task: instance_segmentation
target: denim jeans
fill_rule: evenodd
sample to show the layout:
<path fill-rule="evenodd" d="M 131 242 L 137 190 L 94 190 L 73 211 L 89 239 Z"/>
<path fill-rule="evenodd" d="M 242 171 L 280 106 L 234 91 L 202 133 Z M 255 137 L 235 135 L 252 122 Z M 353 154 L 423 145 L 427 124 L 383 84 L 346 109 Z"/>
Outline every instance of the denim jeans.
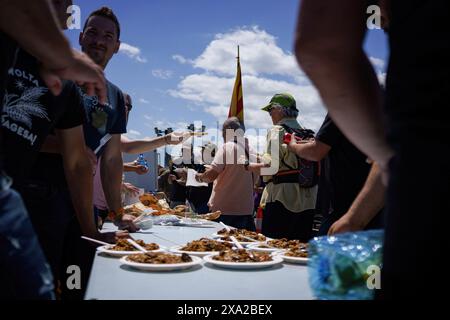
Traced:
<path fill-rule="evenodd" d="M 18 193 L 8 187 L 3 187 L 0 191 L 0 282 L 2 287 L 0 291 L 0 299 L 20 299 L 35 300 L 54 299 L 54 291 L 53 278 L 49 267 L 44 256 L 21 198 Z M 8 178 L 0 174 L 1 185 L 5 186 L 4 183 Z"/>

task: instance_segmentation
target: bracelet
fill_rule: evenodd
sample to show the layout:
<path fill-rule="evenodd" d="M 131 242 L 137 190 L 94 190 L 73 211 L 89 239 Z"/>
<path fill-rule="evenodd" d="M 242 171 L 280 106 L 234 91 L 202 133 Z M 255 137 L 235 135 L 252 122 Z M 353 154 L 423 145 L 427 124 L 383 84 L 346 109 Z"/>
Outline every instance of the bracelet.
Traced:
<path fill-rule="evenodd" d="M 112 210 L 108 213 L 108 218 L 113 221 L 115 221 L 121 219 L 124 214 L 124 210 L 125 209 L 121 208 L 116 212 Z"/>

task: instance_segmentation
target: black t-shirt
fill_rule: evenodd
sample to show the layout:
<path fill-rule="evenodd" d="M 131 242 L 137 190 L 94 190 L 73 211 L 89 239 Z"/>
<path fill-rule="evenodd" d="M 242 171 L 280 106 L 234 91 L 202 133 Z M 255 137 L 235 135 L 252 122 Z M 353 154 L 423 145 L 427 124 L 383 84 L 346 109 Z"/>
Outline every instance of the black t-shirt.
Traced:
<path fill-rule="evenodd" d="M 391 18 L 389 34 L 390 50 L 390 57 L 389 68 L 386 81 L 386 106 L 390 122 L 390 139 L 393 144 L 402 143 L 409 143 L 413 145 L 419 139 L 437 141 L 448 143 L 449 122 L 447 114 L 450 95 L 450 67 L 449 63 L 450 51 L 450 44 L 448 40 L 450 33 L 450 2 L 446 0 L 397 0 L 391 2 Z"/>
<path fill-rule="evenodd" d="M 9 76 L 2 117 L 2 133 L 4 138 L 5 156 L 5 163 L 6 171 L 15 181 L 16 186 L 23 183 L 23 179 L 27 177 L 46 138 L 54 129 L 69 129 L 82 125 L 84 121 L 84 112 L 82 108 L 81 99 L 75 84 L 69 81 L 64 81 L 62 93 L 56 97 L 51 94 L 40 77 L 38 61 L 23 50 L 19 50 L 15 66 L 8 71 Z"/>
<path fill-rule="evenodd" d="M 339 215 L 345 214 L 361 190 L 364 185 L 371 167 L 367 162 L 367 157 L 356 148 L 342 133 L 337 127 L 328 115 L 327 116 L 321 128 L 317 134 L 316 139 L 326 144 L 331 147 L 326 160 L 326 170 L 322 171 L 323 178 L 319 186 L 319 196 L 321 199 L 321 212 L 325 216 L 329 213 L 334 212 Z M 323 202 L 328 202 L 331 206 L 327 209 Z"/>
<path fill-rule="evenodd" d="M 8 69 L 13 66 L 15 54 L 17 47 L 16 43 L 4 34 L 0 32 L 0 102 L 1 106 L 0 111 L 1 113 L 3 109 L 3 99 L 7 83 L 8 75 Z M 0 173 L 3 169 L 3 155 L 2 134 L 0 129 Z"/>
<path fill-rule="evenodd" d="M 3 98 L 5 90 L 7 84 L 8 74 L 8 70 L 13 66 L 15 55 L 17 48 L 16 43 L 7 36 L 0 32 L 0 91 L 0 100 L 3 108 Z"/>
<path fill-rule="evenodd" d="M 109 81 L 107 81 L 107 89 L 108 103 L 105 105 L 100 104 L 97 97 L 92 97 L 88 96 L 79 88 L 80 95 L 83 97 L 83 102 L 86 120 L 84 127 L 84 133 L 87 146 L 99 156 L 101 156 L 105 149 L 104 146 L 108 143 L 104 138 L 110 135 L 122 134 L 126 133 L 126 113 L 124 96 L 122 92 L 119 88 Z"/>
<path fill-rule="evenodd" d="M 109 81 L 107 81 L 108 105 L 102 105 L 98 103 L 97 97 L 90 97 L 84 94 L 80 87 L 76 88 L 78 96 L 77 103 L 79 103 L 85 119 L 83 127 L 86 144 L 94 151 L 98 148 L 103 137 L 108 134 L 120 134 L 126 132 L 126 125 L 125 108 L 123 95 L 121 90 Z M 61 155 L 57 154 L 39 153 L 34 167 L 29 177 L 32 183 L 44 183 L 61 188 L 67 188 L 63 164 Z M 105 115 L 103 125 L 98 125 L 99 120 L 96 114 Z M 99 149 L 98 156 L 104 151 L 104 147 Z"/>

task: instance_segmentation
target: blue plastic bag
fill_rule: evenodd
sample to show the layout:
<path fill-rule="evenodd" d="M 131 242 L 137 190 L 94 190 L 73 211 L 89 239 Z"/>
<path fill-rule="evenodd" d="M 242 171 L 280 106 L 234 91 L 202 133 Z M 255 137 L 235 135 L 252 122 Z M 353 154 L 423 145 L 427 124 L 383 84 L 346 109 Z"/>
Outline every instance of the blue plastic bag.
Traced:
<path fill-rule="evenodd" d="M 371 230 L 367 231 L 341 234 L 336 236 L 315 238 L 309 242 L 309 259 L 308 268 L 310 285 L 315 295 L 318 299 L 349 300 L 368 300 L 373 299 L 379 278 L 379 272 L 382 266 L 382 252 L 384 236 L 383 230 Z"/>

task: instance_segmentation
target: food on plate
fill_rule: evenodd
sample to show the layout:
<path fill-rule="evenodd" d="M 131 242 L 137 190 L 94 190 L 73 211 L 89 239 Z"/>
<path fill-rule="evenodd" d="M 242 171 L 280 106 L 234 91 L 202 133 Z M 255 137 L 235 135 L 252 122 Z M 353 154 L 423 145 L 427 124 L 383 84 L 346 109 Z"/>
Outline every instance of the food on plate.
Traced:
<path fill-rule="evenodd" d="M 151 215 L 155 216 L 170 215 L 174 213 L 170 210 L 156 209 L 154 210 L 158 210 L 151 213 L 153 214 Z"/>
<path fill-rule="evenodd" d="M 164 210 L 171 210 L 170 206 L 169 205 L 165 199 L 160 199 L 159 201 L 158 199 L 157 205 L 158 205 Z"/>
<path fill-rule="evenodd" d="M 243 229 L 232 229 L 229 231 L 225 228 L 219 231 L 218 230 L 218 234 L 224 237 L 234 236 L 236 237 L 238 241 L 247 242 L 251 241 L 242 237 L 243 236 L 250 238 L 256 241 L 265 241 L 266 239 L 267 238 L 263 235 L 252 231 L 250 231 Z M 228 241 L 228 240 L 223 239 L 223 240 Z"/>
<path fill-rule="evenodd" d="M 188 207 L 184 205 L 180 205 L 175 207 L 176 208 L 171 209 L 166 199 L 159 199 L 151 194 L 147 193 L 139 197 L 141 204 L 137 204 L 129 208 L 129 212 L 135 216 L 139 216 L 139 211 L 142 215 L 143 210 L 147 210 L 150 208 L 154 210 L 151 214 L 154 216 L 171 215 L 175 215 L 183 217 L 191 218 L 195 218 L 209 220 L 215 220 L 220 217 L 221 213 L 222 212 L 218 211 L 202 215 L 198 215 L 192 212 L 187 211 Z"/>
<path fill-rule="evenodd" d="M 124 208 L 124 213 L 127 214 L 132 215 L 136 217 L 138 217 L 144 213 L 149 209 L 146 207 L 141 203 L 136 203 L 125 207 Z"/>
<path fill-rule="evenodd" d="M 194 218 L 208 220 L 210 221 L 218 219 L 221 215 L 221 211 L 216 211 L 211 213 L 205 214 L 196 214 L 191 212 L 179 211 L 178 212 L 176 208 L 171 210 L 172 211 L 171 214 L 174 214 L 178 216 L 189 218 Z"/>
<path fill-rule="evenodd" d="M 176 264 L 180 263 L 193 262 L 192 258 L 188 255 L 183 253 L 182 255 L 178 255 L 163 253 L 148 253 L 146 254 L 141 254 L 131 255 L 127 257 L 128 261 L 147 264 Z"/>
<path fill-rule="evenodd" d="M 286 252 L 285 255 L 287 256 L 301 258 L 307 258 L 308 256 L 308 252 L 306 248 L 294 248 L 296 249 L 291 249 Z"/>
<path fill-rule="evenodd" d="M 238 242 L 243 242 L 247 243 L 248 242 L 252 242 L 252 241 L 248 239 L 243 237 L 240 235 L 236 235 L 235 237 Z M 219 238 L 219 239 L 223 241 L 232 242 L 232 240 L 230 236 L 223 236 Z"/>
<path fill-rule="evenodd" d="M 188 208 L 187 207 L 186 205 L 179 205 L 175 207 L 174 208 L 173 210 L 178 213 L 182 213 L 186 212 Z"/>
<path fill-rule="evenodd" d="M 206 238 L 202 238 L 202 239 L 190 242 L 181 248 L 180 251 L 195 252 L 213 252 L 229 250 L 232 248 L 232 244 L 220 242 Z"/>
<path fill-rule="evenodd" d="M 210 221 L 218 219 L 221 215 L 221 211 L 216 211 L 214 212 L 202 215 L 198 215 L 198 219 L 199 218 L 207 220 L 211 220 Z"/>
<path fill-rule="evenodd" d="M 119 239 L 116 244 L 109 250 L 118 251 L 139 251 L 125 239 Z M 136 240 L 135 242 L 141 246 L 145 249 L 149 251 L 157 250 L 160 249 L 159 245 L 155 243 L 147 243 L 147 244 L 142 240 Z"/>
<path fill-rule="evenodd" d="M 249 262 L 262 262 L 273 261 L 271 255 L 266 253 L 260 252 L 251 252 L 252 254 L 247 250 L 243 249 L 236 250 L 232 250 L 222 251 L 217 255 L 211 258 L 218 261 L 229 262 L 234 262 L 238 263 Z"/>
<path fill-rule="evenodd" d="M 303 243 L 298 240 L 289 240 L 285 238 L 281 238 L 283 239 L 275 239 L 267 241 L 267 243 L 259 246 L 261 248 L 270 248 L 285 249 L 306 248 L 307 244 Z"/>
<path fill-rule="evenodd" d="M 150 206 L 158 203 L 158 198 L 149 193 L 145 193 L 145 194 L 140 196 L 139 199 L 142 203 L 144 205 L 148 207 L 150 207 Z"/>

